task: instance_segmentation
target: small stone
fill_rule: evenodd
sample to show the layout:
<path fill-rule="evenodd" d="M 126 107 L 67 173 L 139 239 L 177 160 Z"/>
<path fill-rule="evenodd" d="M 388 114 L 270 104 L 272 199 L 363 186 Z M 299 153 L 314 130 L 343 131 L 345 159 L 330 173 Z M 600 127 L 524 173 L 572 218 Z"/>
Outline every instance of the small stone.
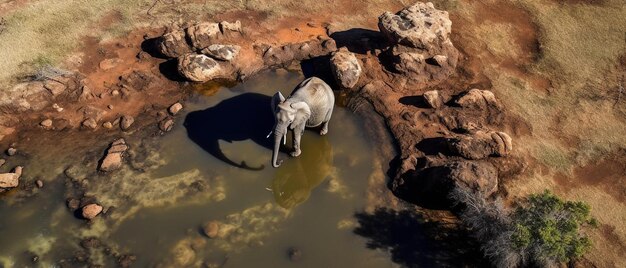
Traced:
<path fill-rule="evenodd" d="M 128 148 L 126 144 L 124 139 L 120 138 L 112 143 L 107 151 L 107 154 L 103 160 L 102 160 L 98 169 L 103 172 L 107 172 L 112 171 L 118 169 L 122 166 L 122 156 Z"/>
<path fill-rule="evenodd" d="M 432 90 L 424 93 L 423 96 L 427 104 L 432 108 L 437 109 L 443 106 L 443 99 L 440 94 L 438 90 Z"/>
<path fill-rule="evenodd" d="M 11 147 L 7 149 L 6 153 L 8 156 L 12 156 L 16 154 L 17 153 L 17 149 L 12 147 Z"/>
<path fill-rule="evenodd" d="M 55 102 L 52 106 L 52 108 L 56 110 L 57 112 L 61 112 L 65 109 L 61 107 L 57 104 Z"/>
<path fill-rule="evenodd" d="M 113 90 L 111 93 L 112 96 L 118 96 L 120 94 L 119 90 Z"/>
<path fill-rule="evenodd" d="M 216 238 L 219 232 L 219 222 L 215 221 L 210 221 L 202 227 L 203 232 L 206 236 L 210 238 Z"/>
<path fill-rule="evenodd" d="M 52 125 L 53 125 L 53 121 L 50 119 L 46 119 L 41 122 L 40 121 L 40 126 L 41 126 L 45 129 L 51 129 Z"/>
<path fill-rule="evenodd" d="M 113 109 L 113 106 L 111 105 L 107 105 L 107 108 L 111 110 Z"/>
<path fill-rule="evenodd" d="M 82 208 L 82 214 L 83 218 L 90 220 L 94 218 L 99 214 L 101 213 L 103 209 L 102 206 L 101 206 L 97 204 L 88 204 Z"/>
<path fill-rule="evenodd" d="M 166 132 L 169 132 L 173 127 L 174 122 L 171 118 L 167 118 L 163 120 L 159 123 L 159 127 L 162 131 Z"/>
<path fill-rule="evenodd" d="M 36 180 L 36 184 L 38 188 L 42 188 L 44 184 L 42 180 Z"/>
<path fill-rule="evenodd" d="M 171 115 L 175 115 L 183 108 L 182 104 L 181 104 L 177 102 L 169 107 L 168 111 L 169 111 Z"/>
<path fill-rule="evenodd" d="M 128 116 L 124 115 L 126 116 L 122 116 L 120 123 L 120 128 L 125 131 L 129 129 L 132 125 L 134 123 L 134 119 L 132 116 Z"/>
<path fill-rule="evenodd" d="M 78 209 L 80 205 L 80 200 L 72 198 L 70 198 L 66 200 L 66 204 L 68 208 L 72 211 L 74 211 Z"/>
<path fill-rule="evenodd" d="M 294 262 L 300 261 L 302 258 L 302 251 L 299 249 L 294 247 L 292 247 L 287 250 L 288 255 L 289 259 Z"/>
<path fill-rule="evenodd" d="M 114 125 L 110 122 L 104 122 L 103 125 L 103 127 L 107 129 L 111 129 L 113 126 Z"/>
<path fill-rule="evenodd" d="M 95 119 L 91 118 L 88 118 L 82 122 L 82 126 L 89 129 L 93 129 L 92 130 L 97 128 L 97 123 Z"/>

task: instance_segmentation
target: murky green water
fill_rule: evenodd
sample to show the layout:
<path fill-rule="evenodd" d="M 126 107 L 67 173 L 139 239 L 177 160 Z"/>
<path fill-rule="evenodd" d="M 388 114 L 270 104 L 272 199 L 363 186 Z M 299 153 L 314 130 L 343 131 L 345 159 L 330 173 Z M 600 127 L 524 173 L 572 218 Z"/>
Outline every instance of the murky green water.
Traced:
<path fill-rule="evenodd" d="M 312 130 L 306 131 L 302 140 L 302 155 L 295 159 L 282 152 L 283 165 L 277 169 L 271 168 L 271 139 L 264 139 L 272 125 L 266 122 L 270 96 L 278 90 L 286 95 L 304 78 L 298 73 L 270 72 L 258 76 L 242 84 L 220 90 L 212 96 L 194 95 L 185 103 L 184 114 L 176 116 L 176 128 L 162 137 L 151 138 L 125 137 L 132 148 L 124 168 L 109 175 L 95 172 L 97 161 L 113 137 L 95 141 L 96 149 L 66 146 L 76 151 L 89 150 L 83 159 L 64 150 L 64 146 L 53 146 L 40 152 L 32 145 L 23 160 L 18 157 L 12 160 L 11 166 L 24 161 L 30 178 L 40 178 L 46 182 L 44 189 L 33 189 L 33 197 L 25 198 L 13 192 L 0 197 L 0 267 L 52 266 L 85 266 L 90 263 L 111 266 L 126 253 L 137 257 L 132 267 L 196 267 L 204 265 L 211 267 L 387 267 L 392 265 L 388 254 L 366 248 L 365 239 L 352 233 L 357 223 L 353 213 L 364 209 L 369 177 L 374 170 L 374 152 L 357 117 L 342 107 L 335 109 L 327 137 Z M 109 212 L 90 223 L 75 218 L 65 205 L 65 199 L 77 185 L 89 196 L 95 197 Z M 200 229 L 207 221 L 219 221 L 219 236 L 209 240 Z M 102 246 L 85 249 L 79 242 L 86 237 L 98 237 Z M 301 251 L 301 259 L 296 262 L 290 260 L 286 251 L 293 246 Z M 57 144 L 73 144 L 72 137 L 57 137 Z M 237 167 L 243 160 L 248 167 L 266 167 L 257 171 Z M 88 262 L 76 257 L 78 252 L 88 256 Z M 45 141 L 30 141 L 44 148 Z"/>

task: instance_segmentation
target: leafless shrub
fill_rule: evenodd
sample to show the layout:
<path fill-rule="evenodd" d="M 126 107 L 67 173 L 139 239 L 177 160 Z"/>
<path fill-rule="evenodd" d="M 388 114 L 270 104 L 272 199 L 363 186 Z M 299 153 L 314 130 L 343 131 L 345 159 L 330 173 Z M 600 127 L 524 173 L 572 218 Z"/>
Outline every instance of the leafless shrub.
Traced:
<path fill-rule="evenodd" d="M 525 253 L 519 249 L 514 248 L 511 237 L 514 231 L 508 211 L 505 209 L 501 200 L 490 201 L 479 193 L 468 188 L 458 186 L 452 191 L 449 196 L 456 204 L 466 206 L 465 210 L 461 213 L 460 218 L 471 230 L 476 239 L 481 243 L 481 248 L 485 256 L 491 260 L 495 267 L 517 267 L 524 263 L 524 259 Z"/>
<path fill-rule="evenodd" d="M 4 18 L 0 18 L 0 34 L 2 34 L 5 30 L 7 28 L 7 24 L 5 19 Z"/>
<path fill-rule="evenodd" d="M 26 81 L 39 81 L 52 80 L 56 80 L 57 77 L 65 75 L 70 75 L 72 72 L 48 65 L 44 65 L 36 69 L 32 74 L 28 75 L 23 79 Z"/>

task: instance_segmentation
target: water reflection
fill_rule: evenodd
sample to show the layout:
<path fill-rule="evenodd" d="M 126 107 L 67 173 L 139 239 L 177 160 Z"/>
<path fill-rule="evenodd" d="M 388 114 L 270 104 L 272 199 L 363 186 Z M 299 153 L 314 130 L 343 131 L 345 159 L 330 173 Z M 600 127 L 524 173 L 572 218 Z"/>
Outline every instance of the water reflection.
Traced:
<path fill-rule="evenodd" d="M 332 147 L 326 136 L 319 136 L 313 133 L 307 133 L 302 139 L 301 143 L 302 153 L 299 157 L 287 159 L 280 168 L 277 169 L 275 176 L 272 182 L 272 188 L 276 202 L 284 208 L 292 208 L 308 199 L 312 190 L 322 183 L 333 171 L 333 154 Z"/>

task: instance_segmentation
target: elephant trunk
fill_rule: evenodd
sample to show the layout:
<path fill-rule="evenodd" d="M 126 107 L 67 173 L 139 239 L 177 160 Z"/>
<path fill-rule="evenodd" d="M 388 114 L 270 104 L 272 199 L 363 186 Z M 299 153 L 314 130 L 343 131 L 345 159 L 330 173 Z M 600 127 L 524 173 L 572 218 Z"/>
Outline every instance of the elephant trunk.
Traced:
<path fill-rule="evenodd" d="M 275 131 L 274 139 L 275 139 L 274 143 L 274 147 L 272 157 L 272 165 L 274 168 L 278 168 L 281 165 L 282 161 L 283 160 L 278 161 L 278 157 L 281 140 L 283 137 L 284 136 L 280 133 L 276 133 Z"/>

